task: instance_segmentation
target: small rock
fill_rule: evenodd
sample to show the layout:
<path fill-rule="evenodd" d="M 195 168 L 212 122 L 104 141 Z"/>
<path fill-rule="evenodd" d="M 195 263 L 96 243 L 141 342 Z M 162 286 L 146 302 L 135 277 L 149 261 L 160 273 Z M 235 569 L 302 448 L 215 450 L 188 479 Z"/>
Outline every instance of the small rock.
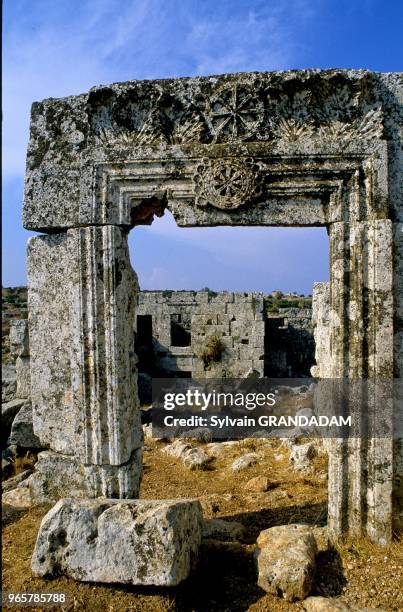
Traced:
<path fill-rule="evenodd" d="M 231 469 L 236 472 L 240 471 L 254 465 L 258 462 L 259 456 L 255 453 L 249 453 L 240 457 L 233 462 L 231 466 Z"/>
<path fill-rule="evenodd" d="M 310 468 L 312 459 L 316 456 L 316 451 L 315 447 L 313 443 L 310 442 L 305 444 L 299 445 L 294 445 L 291 450 L 290 458 L 289 460 L 294 469 L 299 470 L 305 470 Z"/>
<path fill-rule="evenodd" d="M 144 439 L 151 439 L 152 437 L 152 425 L 150 422 L 149 424 L 145 424 L 141 427 L 143 428 Z"/>
<path fill-rule="evenodd" d="M 192 430 L 186 431 L 181 434 L 181 439 L 186 439 L 186 438 L 195 440 L 204 443 L 208 443 L 212 441 L 212 432 L 209 428 L 205 427 L 200 427 Z"/>
<path fill-rule="evenodd" d="M 315 558 L 317 551 L 316 541 L 308 525 L 291 524 L 283 526 L 273 527 L 260 533 L 257 542 L 256 556 L 258 569 L 258 585 L 266 591 L 284 598 L 288 601 L 302 600 L 309 594 L 313 581 L 315 569 Z"/>
<path fill-rule="evenodd" d="M 197 500 L 126 500 L 96 499 L 90 500 L 62 499 L 47 513 L 41 523 L 32 560 L 32 571 L 36 576 L 49 577 L 63 574 L 80 581 L 103 583 L 119 583 L 139 585 L 175 586 L 187 577 L 196 562 L 201 541 L 203 520 L 200 504 Z"/>
<path fill-rule="evenodd" d="M 311 408 L 301 408 L 296 412 L 296 416 L 298 417 L 303 416 L 308 418 L 309 419 L 313 416 L 313 412 Z"/>
<path fill-rule="evenodd" d="M 188 469 L 192 470 L 201 469 L 207 465 L 211 461 L 211 457 L 202 449 L 198 448 L 191 448 L 184 453 L 182 457 L 183 463 Z"/>
<path fill-rule="evenodd" d="M 382 612 L 382 610 L 378 608 L 360 608 L 353 606 L 352 607 L 338 600 L 319 596 L 309 597 L 302 603 L 303 607 L 306 612 L 376 612 Z"/>
<path fill-rule="evenodd" d="M 326 526 L 322 527 L 316 526 L 311 527 L 312 534 L 316 541 L 318 551 L 327 551 L 329 547 L 329 535 L 328 530 Z"/>
<path fill-rule="evenodd" d="M 173 442 L 162 449 L 163 453 L 176 458 L 181 458 L 184 452 L 192 448 L 192 446 L 178 439 Z"/>
<path fill-rule="evenodd" d="M 12 425 L 9 440 L 9 444 L 13 444 L 25 448 L 31 448 L 40 449 L 42 446 L 38 437 L 34 434 L 33 427 L 32 405 L 30 401 L 25 401 L 15 418 Z"/>
<path fill-rule="evenodd" d="M 269 481 L 267 477 L 263 476 L 256 476 L 247 482 L 244 487 L 245 490 L 255 492 L 266 492 L 269 488 Z"/>
<path fill-rule="evenodd" d="M 235 541 L 244 539 L 245 533 L 245 528 L 241 523 L 234 521 L 228 521 L 221 519 L 205 519 L 203 525 L 203 538 L 225 541 Z"/>
<path fill-rule="evenodd" d="M 31 470 L 26 470 L 22 472 L 21 472 L 15 476 L 10 478 L 5 481 L 2 482 L 2 488 L 3 492 L 6 492 L 16 488 L 17 486 L 19 487 L 23 481 L 27 480 L 28 478 L 31 474 Z"/>
<path fill-rule="evenodd" d="M 13 399 L 13 400 L 3 403 L 1 409 L 2 429 L 2 433 L 6 433 L 5 438 L 7 439 L 11 430 L 11 427 L 15 417 L 24 404 L 26 400 L 22 399 Z"/>
<path fill-rule="evenodd" d="M 221 510 L 226 503 L 230 502 L 233 498 L 233 494 L 227 493 L 229 494 L 212 494 L 200 497 L 199 499 L 203 512 L 203 513 L 212 515 L 216 513 Z"/>
<path fill-rule="evenodd" d="M 181 459 L 186 467 L 191 470 L 197 469 L 201 469 L 207 465 L 211 461 L 211 457 L 202 449 L 190 445 L 180 440 L 175 440 L 173 443 L 165 447 L 162 452 L 173 457 Z"/>
<path fill-rule="evenodd" d="M 31 505 L 31 500 L 30 493 L 28 488 L 15 488 L 2 494 L 2 503 L 17 508 L 29 508 Z"/>
<path fill-rule="evenodd" d="M 215 443 L 211 443 L 207 444 L 206 448 L 210 455 L 214 457 L 218 457 L 222 455 L 225 451 L 226 448 L 223 443 L 217 442 L 213 442 Z"/>

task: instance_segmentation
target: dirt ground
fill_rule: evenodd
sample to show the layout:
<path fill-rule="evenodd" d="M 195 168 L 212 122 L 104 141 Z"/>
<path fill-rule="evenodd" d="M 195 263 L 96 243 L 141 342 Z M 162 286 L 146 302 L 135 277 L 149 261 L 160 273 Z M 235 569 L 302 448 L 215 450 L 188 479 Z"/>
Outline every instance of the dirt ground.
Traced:
<path fill-rule="evenodd" d="M 296 472 L 288 466 L 288 451 L 277 442 L 269 446 L 258 441 L 244 441 L 226 449 L 205 471 L 188 471 L 180 461 L 162 453 L 163 442 L 148 442 L 144 455 L 144 474 L 140 497 L 156 499 L 186 497 L 196 497 L 200 499 L 206 517 L 219 517 L 242 522 L 247 529 L 247 537 L 244 543 L 222 543 L 207 541 L 202 544 L 198 567 L 186 581 L 176 588 L 149 588 L 81 583 L 62 577 L 49 581 L 33 577 L 30 568 L 30 561 L 40 521 L 48 508 L 37 508 L 16 513 L 3 528 L 3 591 L 46 592 L 63 591 L 69 594 L 69 605 L 34 609 L 50 610 L 123 612 L 130 611 L 235 611 L 271 612 L 303 609 L 301 604 L 291 604 L 267 594 L 258 587 L 254 559 L 254 542 L 259 532 L 271 526 L 297 522 L 325 525 L 326 521 L 326 463 L 324 457 L 315 459 L 313 473 L 308 475 Z M 320 552 L 313 594 L 335 597 L 346 603 L 360 607 L 381 608 L 389 612 L 403 610 L 403 544 L 397 541 L 387 550 L 377 548 L 364 541 L 345 542 L 332 549 Z M 231 462 L 241 454 L 257 450 L 262 455 L 259 463 L 235 474 L 229 468 Z M 245 483 L 255 475 L 268 476 L 270 489 L 264 493 L 251 493 L 245 490 Z"/>

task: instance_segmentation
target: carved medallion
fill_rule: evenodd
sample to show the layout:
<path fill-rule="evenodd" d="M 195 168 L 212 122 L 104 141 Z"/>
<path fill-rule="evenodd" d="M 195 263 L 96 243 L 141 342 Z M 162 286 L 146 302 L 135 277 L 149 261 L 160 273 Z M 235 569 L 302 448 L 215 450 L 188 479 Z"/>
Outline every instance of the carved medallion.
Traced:
<path fill-rule="evenodd" d="M 264 113 L 264 106 L 262 101 L 258 99 L 255 92 L 251 92 L 244 86 L 235 83 L 234 85 L 221 88 L 213 95 L 210 102 L 209 119 L 211 129 L 215 141 L 228 140 L 243 140 L 251 138 L 255 135 L 263 119 Z"/>
<path fill-rule="evenodd" d="M 221 209 L 228 210 L 235 209 L 248 201 L 256 193 L 255 184 L 255 177 L 251 168 L 247 165 L 237 160 L 231 159 L 213 160 L 203 165 L 198 166 L 196 174 L 194 178 L 196 197 L 196 203 L 199 205 L 205 205 L 209 203 L 214 206 Z"/>

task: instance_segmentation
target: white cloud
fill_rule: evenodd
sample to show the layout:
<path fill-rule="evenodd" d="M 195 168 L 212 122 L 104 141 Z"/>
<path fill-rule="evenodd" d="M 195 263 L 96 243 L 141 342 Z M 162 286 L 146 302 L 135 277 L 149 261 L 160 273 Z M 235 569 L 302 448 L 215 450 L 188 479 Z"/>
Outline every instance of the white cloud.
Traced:
<path fill-rule="evenodd" d="M 296 56 L 297 29 L 309 14 L 306 0 L 276 0 L 269 3 L 251 2 L 247 8 L 243 3 L 209 2 L 204 3 L 157 0 L 134 0 L 123 2 L 112 0 L 91 0 L 55 2 L 51 0 L 37 0 L 30 2 L 23 0 L 8 0 L 5 7 L 3 128 L 4 148 L 4 178 L 22 177 L 24 173 L 30 106 L 34 100 L 80 93 L 97 84 L 135 78 L 150 78 L 235 71 L 282 69 L 289 67 Z"/>

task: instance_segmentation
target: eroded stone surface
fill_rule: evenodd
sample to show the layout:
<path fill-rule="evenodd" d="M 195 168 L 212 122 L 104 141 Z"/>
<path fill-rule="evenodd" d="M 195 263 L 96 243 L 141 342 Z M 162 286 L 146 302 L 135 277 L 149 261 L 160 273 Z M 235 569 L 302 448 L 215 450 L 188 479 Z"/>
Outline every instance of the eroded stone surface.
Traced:
<path fill-rule="evenodd" d="M 175 586 L 185 579 L 197 561 L 198 550 L 202 535 L 202 514 L 199 502 L 186 500 L 165 500 L 161 501 L 141 500 L 115 501 L 103 499 L 97 500 L 81 500 L 65 499 L 59 501 L 44 518 L 41 524 L 32 560 L 32 569 L 35 575 L 50 577 L 64 574 L 81 581 L 146 585 Z"/>
<path fill-rule="evenodd" d="M 26 319 L 15 319 L 10 321 L 9 344 L 10 342 L 10 354 L 14 357 L 29 357 L 29 345 L 28 322 Z"/>
<path fill-rule="evenodd" d="M 32 405 L 30 401 L 25 401 L 13 421 L 8 442 L 11 445 L 16 445 L 25 448 L 29 448 L 38 449 L 43 448 L 39 438 L 34 433 L 33 428 Z"/>
<path fill-rule="evenodd" d="M 12 401 L 16 398 L 16 377 L 15 366 L 7 364 L 2 367 L 2 403 L 6 403 Z"/>
<path fill-rule="evenodd" d="M 71 455 L 75 453 L 76 444 L 75 429 L 76 415 L 73 403 L 71 376 L 71 323 L 72 317 L 71 292 L 71 274 L 72 264 L 69 254 L 67 234 L 63 233 L 57 235 L 35 236 L 28 241 L 28 317 L 30 332 L 30 363 L 32 386 L 32 402 L 34 431 L 44 447 L 48 446 L 55 451 Z"/>
<path fill-rule="evenodd" d="M 15 365 L 16 369 L 16 380 L 17 384 L 16 389 L 16 394 L 18 398 L 30 399 L 31 393 L 31 388 L 30 365 L 30 360 L 28 356 L 21 357 L 17 357 Z"/>
<path fill-rule="evenodd" d="M 33 501 L 38 504 L 49 503 L 55 503 L 59 498 L 70 496 L 80 498 L 93 498 L 101 496 L 111 498 L 128 498 L 128 490 L 134 498 L 138 496 L 142 472 L 142 449 L 137 449 L 127 463 L 120 466 L 102 465 L 83 465 L 79 458 L 50 451 L 46 451 L 39 453 L 34 472 L 30 480 L 30 490 Z"/>
<path fill-rule="evenodd" d="M 258 538 L 256 556 L 259 576 L 258 581 L 259 586 L 268 592 L 292 601 L 304 599 L 310 592 L 313 581 L 317 548 L 316 541 L 308 525 L 289 524 L 284 526 L 273 527 L 261 532 Z"/>
<path fill-rule="evenodd" d="M 257 464 L 259 457 L 256 453 L 248 453 L 236 459 L 231 465 L 231 469 L 236 472 L 243 470 L 251 466 Z"/>

